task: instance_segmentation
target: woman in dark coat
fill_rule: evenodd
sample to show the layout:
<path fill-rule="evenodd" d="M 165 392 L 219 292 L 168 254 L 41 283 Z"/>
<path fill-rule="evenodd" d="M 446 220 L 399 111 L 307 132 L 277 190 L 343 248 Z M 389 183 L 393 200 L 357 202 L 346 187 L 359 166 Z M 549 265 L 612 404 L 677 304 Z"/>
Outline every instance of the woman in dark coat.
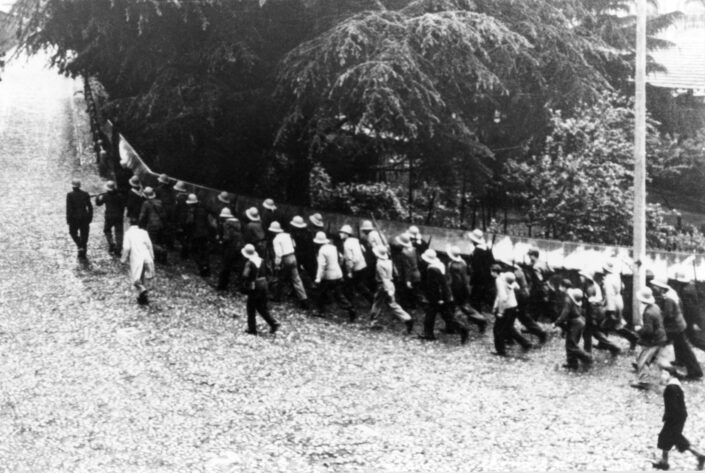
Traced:
<path fill-rule="evenodd" d="M 657 447 L 662 450 L 662 459 L 652 465 L 655 469 L 667 470 L 671 467 L 668 462 L 669 455 L 669 451 L 675 446 L 679 452 L 690 451 L 697 459 L 697 470 L 702 470 L 705 466 L 705 456 L 693 447 L 687 438 L 682 433 L 687 417 L 687 411 L 684 399 L 684 394 L 678 379 L 672 375 L 671 369 L 663 369 L 661 373 L 662 381 L 667 383 L 663 394 L 664 398 L 664 413 L 663 420 L 664 424 L 658 436 Z"/>

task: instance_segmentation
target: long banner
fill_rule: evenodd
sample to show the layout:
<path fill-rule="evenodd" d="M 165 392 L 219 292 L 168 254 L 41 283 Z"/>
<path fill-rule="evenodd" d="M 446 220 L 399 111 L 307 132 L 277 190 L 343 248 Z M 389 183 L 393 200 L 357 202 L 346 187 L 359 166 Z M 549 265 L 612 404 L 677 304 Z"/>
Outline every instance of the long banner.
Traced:
<path fill-rule="evenodd" d="M 627 275 L 632 274 L 631 248 L 623 247 L 510 236 L 501 234 L 489 234 L 485 237 L 492 246 L 495 258 L 509 262 L 521 262 L 526 260 L 526 254 L 529 248 L 537 248 L 541 253 L 540 258 L 554 268 L 581 269 L 597 271 L 609 260 L 614 262 L 621 273 Z M 659 251 L 648 251 L 646 260 L 642 263 L 655 274 L 673 279 L 677 271 L 683 271 L 689 277 L 705 281 L 705 255 Z M 431 240 L 431 247 L 438 251 L 445 251 L 449 245 L 457 245 L 463 253 L 467 254 L 472 250 L 463 230 L 418 225 L 425 238 Z M 130 169 L 146 184 L 155 185 L 158 174 L 154 173 L 124 137 L 120 134 L 119 149 L 121 166 Z M 344 224 L 359 225 L 359 221 L 367 216 L 356 217 L 283 204 L 277 204 L 284 214 L 289 216 L 300 215 L 305 217 L 317 212 L 322 214 L 329 229 L 334 230 Z M 204 202 L 214 201 L 221 190 L 216 189 L 185 181 L 190 192 L 197 194 L 200 200 Z M 231 193 L 234 203 L 231 210 L 237 215 L 243 213 L 248 207 L 260 205 L 262 200 Z M 389 238 L 407 231 L 409 224 L 397 221 L 377 220 L 379 227 Z"/>

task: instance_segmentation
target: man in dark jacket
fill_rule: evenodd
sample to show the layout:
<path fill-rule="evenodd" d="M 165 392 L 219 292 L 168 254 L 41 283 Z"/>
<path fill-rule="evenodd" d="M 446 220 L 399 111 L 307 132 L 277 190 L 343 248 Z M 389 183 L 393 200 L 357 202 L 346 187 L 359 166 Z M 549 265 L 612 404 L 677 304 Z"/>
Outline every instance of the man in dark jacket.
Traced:
<path fill-rule="evenodd" d="M 105 186 L 106 192 L 99 194 L 96 198 L 96 205 L 99 206 L 105 205 L 104 230 L 104 234 L 109 245 L 109 253 L 119 256 L 122 248 L 123 236 L 123 216 L 125 208 L 125 198 L 117 189 L 114 181 L 107 181 Z M 113 240 L 113 229 L 115 234 Z"/>
<path fill-rule="evenodd" d="M 609 350 L 613 356 L 618 355 L 621 351 L 619 347 L 611 341 L 608 338 L 602 331 L 601 326 L 605 318 L 604 299 L 600 285 L 594 279 L 594 273 L 582 269 L 579 273 L 581 285 L 584 294 L 583 303 L 586 325 L 583 333 L 584 349 L 587 353 L 592 353 L 593 339 L 598 341 L 596 348 Z"/>
<path fill-rule="evenodd" d="M 401 299 L 404 306 L 408 309 L 414 309 L 423 305 L 421 294 L 422 289 L 421 284 L 422 279 L 418 263 L 418 254 L 409 235 L 405 233 L 397 236 L 394 240 L 394 246 L 398 246 L 400 249 L 397 259 L 398 264 L 399 278 L 401 282 Z"/>
<path fill-rule="evenodd" d="M 703 372 L 687 340 L 685 333 L 686 327 L 686 323 L 681 310 L 681 303 L 675 290 L 669 286 L 664 278 L 655 278 L 650 282 L 658 304 L 661 310 L 666 334 L 668 341 L 673 344 L 676 364 L 685 366 L 688 379 L 699 379 L 703 377 Z"/>
<path fill-rule="evenodd" d="M 266 245 L 266 252 L 262 256 L 265 263 L 266 274 L 270 276 L 274 275 L 274 260 L 273 241 L 275 234 L 268 231 L 272 222 L 283 222 L 285 221 L 281 213 L 272 198 L 267 198 L 262 202 L 262 206 L 260 211 L 260 215 L 262 227 L 265 231 Z"/>
<path fill-rule="evenodd" d="M 158 178 L 158 184 L 155 190 L 156 196 L 162 203 L 165 218 L 163 223 L 162 236 L 166 248 L 170 250 L 174 250 L 176 228 L 175 217 L 176 193 L 171 182 L 166 174 L 161 174 Z"/>
<path fill-rule="evenodd" d="M 681 300 L 683 309 L 683 315 L 686 322 L 686 336 L 692 346 L 705 351 L 705 317 L 699 306 L 699 298 L 695 284 L 691 279 L 687 277 L 683 271 L 678 271 L 675 277 L 676 279 L 675 288 Z"/>
<path fill-rule="evenodd" d="M 666 366 L 669 364 L 667 359 L 663 355 L 663 348 L 668 344 L 661 313 L 654 297 L 651 289 L 647 287 L 638 292 L 637 298 L 644 307 L 642 316 L 643 322 L 642 328 L 637 332 L 639 337 L 637 342 L 642 348 L 640 352 L 637 356 L 636 365 L 638 381 L 631 384 L 632 387 L 643 389 L 653 388 L 657 382 L 650 369 L 653 364 L 659 367 Z"/>
<path fill-rule="evenodd" d="M 167 252 L 164 243 L 164 230 L 166 218 L 162 202 L 156 196 L 156 194 L 151 187 L 145 187 L 144 192 L 145 200 L 142 205 L 139 216 L 138 221 L 139 226 L 147 231 L 152 242 L 156 261 L 163 263 L 167 263 Z"/>
<path fill-rule="evenodd" d="M 204 206 L 200 205 L 198 198 L 195 194 L 189 194 L 186 201 L 187 207 L 184 222 L 184 231 L 185 239 L 188 243 L 189 251 L 193 258 L 198 268 L 199 274 L 203 277 L 208 277 L 210 274 L 209 252 L 208 241 L 210 233 L 210 228 L 208 218 L 208 212 Z"/>
<path fill-rule="evenodd" d="M 504 263 L 514 272 L 518 289 L 516 290 L 517 306 L 517 320 L 525 327 L 525 331 L 538 337 L 539 341 L 543 344 L 547 341 L 547 334 L 536 321 L 532 316 L 529 310 L 530 290 L 530 285 L 523 268 L 515 264 L 511 260 Z"/>
<path fill-rule="evenodd" d="M 247 220 L 244 230 L 243 238 L 246 244 L 252 244 L 255 248 L 258 254 L 264 256 L 266 249 L 266 234 L 262 224 L 260 215 L 258 209 L 255 207 L 250 207 L 245 212 L 245 216 Z"/>
<path fill-rule="evenodd" d="M 416 255 L 422 255 L 429 246 L 429 242 L 425 241 L 422 236 L 418 227 L 412 224 L 407 231 L 409 235 L 412 244 L 416 251 Z"/>
<path fill-rule="evenodd" d="M 679 452 L 690 451 L 697 459 L 696 470 L 702 470 L 705 466 L 705 455 L 693 447 L 690 442 L 683 434 L 683 429 L 688 415 L 682 388 L 672 369 L 663 369 L 661 375 L 661 381 L 667 383 L 663 393 L 664 401 L 664 414 L 662 419 L 664 424 L 658 436 L 657 447 L 663 451 L 661 460 L 652 464 L 655 469 L 664 470 L 669 470 L 670 466 L 668 462 L 670 450 L 675 446 Z"/>
<path fill-rule="evenodd" d="M 313 280 L 315 278 L 317 266 L 315 248 L 313 241 L 314 237 L 311 233 L 304 219 L 300 216 L 294 216 L 289 224 L 290 228 L 290 234 L 295 243 L 295 254 L 300 270 L 300 275 L 308 292 L 311 289 Z"/>
<path fill-rule="evenodd" d="M 230 209 L 226 207 L 221 212 L 220 217 L 223 221 L 222 226 L 222 233 L 221 237 L 223 253 L 223 265 L 219 277 L 219 281 L 217 289 L 223 291 L 227 290 L 231 273 L 235 270 L 235 274 L 238 273 L 237 269 L 241 256 L 241 251 L 244 246 L 240 221 L 234 217 Z"/>
<path fill-rule="evenodd" d="M 491 273 L 491 268 L 495 261 L 492 251 L 487 245 L 481 230 L 476 229 L 467 235 L 474 246 L 473 252 L 470 257 L 470 264 L 472 272 L 471 281 L 472 292 L 471 295 L 471 305 L 480 312 L 486 311 L 492 307 L 494 299 L 494 279 Z"/>
<path fill-rule="evenodd" d="M 189 251 L 188 247 L 188 243 L 185 238 L 184 231 L 184 223 L 188 206 L 186 202 L 188 198 L 188 190 L 185 183 L 182 181 L 177 181 L 173 188 L 175 192 L 174 220 L 175 232 L 175 237 L 179 242 L 181 246 L 181 259 L 187 259 Z"/>
<path fill-rule="evenodd" d="M 427 340 L 435 340 L 434 328 L 436 315 L 439 313 L 445 322 L 447 330 L 452 333 L 459 333 L 461 337 L 461 345 L 467 342 L 469 331 L 466 325 L 462 322 L 456 319 L 452 311 L 452 302 L 450 289 L 445 274 L 445 266 L 438 258 L 434 250 L 428 249 L 422 254 L 422 258 L 428 265 L 426 273 L 425 287 L 427 292 L 427 297 L 428 303 L 424 321 L 424 333 L 420 338 Z"/>
<path fill-rule="evenodd" d="M 527 310 L 535 320 L 541 320 L 542 317 L 552 320 L 556 319 L 562 306 L 558 303 L 552 306 L 549 300 L 549 286 L 548 282 L 549 270 L 547 263 L 539 261 L 539 250 L 535 248 L 531 248 L 526 255 L 529 257 L 529 263 L 526 267 L 525 273 L 529 284 L 529 298 Z"/>
<path fill-rule="evenodd" d="M 220 214 L 224 208 L 228 208 L 232 210 L 234 207 L 230 193 L 222 190 L 215 198 L 211 198 L 204 202 L 202 204 L 208 213 L 208 220 L 210 228 L 209 235 L 210 242 L 214 244 L 213 248 L 218 247 L 217 243 L 218 238 L 222 233 L 222 219 L 220 218 Z"/>
<path fill-rule="evenodd" d="M 86 258 L 90 224 L 93 217 L 93 207 L 88 193 L 80 189 L 82 183 L 77 179 L 72 179 L 72 191 L 67 194 L 66 205 L 66 220 L 69 227 L 69 232 L 78 249 L 78 258 Z"/>
<path fill-rule="evenodd" d="M 145 199 L 143 194 L 141 191 L 141 185 L 138 176 L 134 175 L 129 179 L 130 189 L 127 195 L 126 207 L 127 211 L 127 216 L 129 220 L 133 219 L 138 220 L 141 212 L 142 204 Z"/>
<path fill-rule="evenodd" d="M 577 288 L 570 288 L 567 292 L 568 297 L 565 305 L 558 318 L 554 323 L 554 328 L 566 323 L 565 345 L 567 362 L 564 366 L 568 369 L 576 370 L 579 366 L 579 362 L 582 362 L 584 367 L 589 367 L 593 361 L 592 357 L 580 347 L 580 341 L 583 335 L 583 331 L 585 327 L 585 320 L 583 312 L 583 299 L 584 295 L 582 290 Z"/>
<path fill-rule="evenodd" d="M 451 246 L 446 249 L 449 260 L 447 267 L 448 277 L 455 307 L 462 312 L 466 316 L 468 321 L 476 325 L 481 333 L 485 332 L 487 324 L 486 318 L 470 305 L 470 294 L 471 292 L 468 265 L 461 256 L 459 247 L 455 246 Z"/>

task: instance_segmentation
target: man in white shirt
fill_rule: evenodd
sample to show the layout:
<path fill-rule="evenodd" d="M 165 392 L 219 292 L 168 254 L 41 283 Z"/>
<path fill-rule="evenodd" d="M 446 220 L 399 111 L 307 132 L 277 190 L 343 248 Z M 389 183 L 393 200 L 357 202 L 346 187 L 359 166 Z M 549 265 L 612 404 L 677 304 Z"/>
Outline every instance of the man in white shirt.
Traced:
<path fill-rule="evenodd" d="M 148 304 L 146 281 L 144 280 L 153 278 L 155 270 L 154 265 L 154 251 L 148 232 L 138 226 L 136 218 L 130 218 L 130 226 L 124 235 L 122 251 L 121 262 L 125 263 L 129 257 L 131 282 L 136 289 L 138 294 L 137 300 L 140 305 L 144 305 Z"/>
<path fill-rule="evenodd" d="M 342 288 L 342 282 L 343 274 L 339 262 L 339 256 L 337 248 L 330 242 L 323 231 L 318 231 L 313 241 L 317 248 L 317 271 L 314 285 L 318 286 L 317 307 L 317 316 L 323 317 L 325 313 L 325 307 L 328 293 L 332 292 L 340 307 L 348 312 L 350 322 L 354 321 L 356 317 L 356 313 L 351 303 L 347 299 L 343 293 Z"/>
<path fill-rule="evenodd" d="M 279 280 L 276 286 L 276 299 L 282 301 L 282 293 L 286 284 L 291 284 L 302 308 L 308 309 L 308 297 L 298 271 L 298 265 L 295 253 L 295 244 L 292 238 L 288 232 L 284 232 L 279 222 L 273 221 L 269 226 L 268 231 L 276 236 L 272 239 L 272 244 L 274 255 L 274 268 Z"/>
<path fill-rule="evenodd" d="M 624 303 L 622 295 L 622 291 L 624 287 L 621 277 L 621 273 L 616 269 L 614 261 L 607 261 L 603 267 L 605 274 L 603 281 L 605 304 L 605 317 L 604 328 L 607 334 L 613 332 L 628 341 L 632 350 L 636 347 L 638 336 L 629 327 L 623 317 Z"/>
<path fill-rule="evenodd" d="M 517 309 L 518 305 L 515 292 L 518 288 L 515 275 L 512 271 L 502 272 L 499 265 L 495 264 L 491 268 L 491 274 L 495 277 L 496 295 L 493 307 L 493 312 L 495 316 L 495 321 L 493 329 L 494 343 L 497 355 L 502 356 L 507 356 L 505 344 L 507 339 L 511 338 L 520 344 L 526 350 L 531 348 L 532 344 L 517 331 L 514 325 L 517 315 Z"/>

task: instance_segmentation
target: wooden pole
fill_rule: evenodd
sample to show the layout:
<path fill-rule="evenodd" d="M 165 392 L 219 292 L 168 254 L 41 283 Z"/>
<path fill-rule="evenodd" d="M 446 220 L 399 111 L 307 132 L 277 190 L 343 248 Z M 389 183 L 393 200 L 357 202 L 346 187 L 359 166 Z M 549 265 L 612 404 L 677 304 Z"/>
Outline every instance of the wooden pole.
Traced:
<path fill-rule="evenodd" d="M 646 67 L 646 0 L 637 0 L 636 58 L 635 77 L 635 113 L 634 184 L 634 259 L 636 263 L 633 269 L 633 324 L 638 325 L 642 324 L 639 302 L 636 295 L 645 286 L 645 269 L 643 264 L 646 254 L 646 148 L 646 89 L 645 85 Z"/>
<path fill-rule="evenodd" d="M 413 175 L 413 159 L 409 154 L 408 185 L 408 206 L 409 215 L 408 217 L 410 225 L 413 223 L 413 189 L 412 185 Z"/>

